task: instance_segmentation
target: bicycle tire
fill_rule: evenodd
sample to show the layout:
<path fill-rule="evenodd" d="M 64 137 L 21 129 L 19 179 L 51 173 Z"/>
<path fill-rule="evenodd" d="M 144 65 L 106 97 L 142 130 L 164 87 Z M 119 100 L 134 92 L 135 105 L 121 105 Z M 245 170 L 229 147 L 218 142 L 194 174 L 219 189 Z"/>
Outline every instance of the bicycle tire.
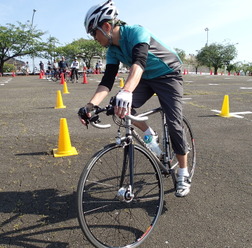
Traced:
<path fill-rule="evenodd" d="M 68 83 L 71 81 L 70 73 L 68 72 L 66 72 L 64 76 L 65 82 Z"/>
<path fill-rule="evenodd" d="M 138 145 L 134 145 L 134 187 L 133 192 L 135 196 L 131 202 L 120 201 L 116 196 L 120 186 L 118 186 L 121 177 L 123 161 L 128 161 L 128 159 L 124 159 L 124 147 L 112 144 L 105 147 L 94 155 L 85 167 L 79 180 L 77 192 L 78 216 L 79 223 L 83 232 L 87 238 L 94 246 L 99 248 L 114 247 L 121 247 L 134 248 L 141 244 L 151 232 L 156 223 L 162 211 L 163 203 L 163 186 L 161 173 L 153 155 L 143 147 Z M 125 174 L 125 183 L 127 184 L 129 180 L 129 169 Z"/>
<path fill-rule="evenodd" d="M 74 83 L 74 85 L 77 81 L 75 72 L 73 72 L 72 79 L 72 83 Z"/>
<path fill-rule="evenodd" d="M 54 74 L 53 74 L 51 78 L 53 82 L 57 82 L 59 79 L 58 75 Z"/>

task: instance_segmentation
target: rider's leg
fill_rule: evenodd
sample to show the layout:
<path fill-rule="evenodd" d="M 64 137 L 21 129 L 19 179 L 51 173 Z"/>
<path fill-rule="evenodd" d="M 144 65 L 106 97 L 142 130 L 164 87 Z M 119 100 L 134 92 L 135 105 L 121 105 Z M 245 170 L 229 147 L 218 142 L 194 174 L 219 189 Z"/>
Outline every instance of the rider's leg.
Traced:
<path fill-rule="evenodd" d="M 154 86 L 160 101 L 160 103 L 166 115 L 169 132 L 171 139 L 173 149 L 176 154 L 177 159 L 179 163 L 179 167 L 177 173 L 177 179 L 176 190 L 175 195 L 179 197 L 183 197 L 187 195 L 190 191 L 191 182 L 188 180 L 189 176 L 187 164 L 187 157 L 188 149 L 187 145 L 186 136 L 183 130 L 182 126 L 183 120 L 182 107 L 183 85 L 183 81 L 181 75 L 172 75 L 174 76 L 169 76 L 163 80 L 161 78 L 160 83 L 152 84 L 156 86 Z"/>
<path fill-rule="evenodd" d="M 140 129 L 143 133 L 144 132 L 145 135 L 154 135 L 155 133 L 152 128 L 148 126 L 146 122 L 139 122 L 133 121 L 133 123 L 132 121 L 133 125 Z"/>
<path fill-rule="evenodd" d="M 140 82 L 135 90 L 134 89 L 133 96 L 133 102 L 132 104 L 133 108 L 138 108 L 142 106 L 146 101 L 152 97 L 154 93 L 152 89 L 147 85 L 143 83 Z M 155 133 L 152 129 L 151 126 L 150 128 L 146 122 L 136 122 L 132 121 L 133 125 L 137 127 L 146 135 L 155 135 Z M 132 109 L 131 114 L 136 114 L 136 113 L 135 109 Z"/>
<path fill-rule="evenodd" d="M 179 163 L 179 167 L 182 169 L 181 171 L 180 169 L 181 173 L 178 174 L 182 174 L 182 172 L 183 171 L 183 173 L 188 174 L 187 176 L 189 176 L 188 170 L 187 169 L 187 154 L 184 155 L 176 154 L 176 157 Z"/>
<path fill-rule="evenodd" d="M 76 76 L 76 80 L 78 83 L 78 69 L 75 69 Z"/>

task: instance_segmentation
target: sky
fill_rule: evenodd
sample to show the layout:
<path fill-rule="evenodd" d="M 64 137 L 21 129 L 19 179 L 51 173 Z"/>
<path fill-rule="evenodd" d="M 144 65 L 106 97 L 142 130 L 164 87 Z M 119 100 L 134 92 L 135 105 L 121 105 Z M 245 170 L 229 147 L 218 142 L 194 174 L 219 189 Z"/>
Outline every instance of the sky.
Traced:
<path fill-rule="evenodd" d="M 252 39 L 252 33 L 251 29 L 252 21 L 252 0 L 157 0 L 153 1 L 145 0 L 114 0 L 119 12 L 118 18 L 130 24 L 139 24 L 148 28 L 161 40 L 171 47 L 181 49 L 185 51 L 187 55 L 194 54 L 208 43 L 234 44 L 238 50 L 238 55 L 235 61 L 252 62 L 252 51 L 251 47 Z M 56 37 L 62 46 L 80 38 L 88 38 L 83 25 L 85 15 L 91 6 L 92 6 L 104 1 L 100 0 L 77 0 L 73 1 L 65 0 L 45 0 L 41 1 L 27 0 L 0 0 L 0 25 L 4 26 L 8 23 L 17 24 L 18 21 L 24 23 L 31 21 L 34 9 L 36 10 L 34 17 L 34 24 L 37 29 L 48 32 L 42 37 L 44 41 L 50 36 Z M 34 63 L 40 63 L 38 57 Z M 209 31 L 204 31 L 207 27 Z"/>

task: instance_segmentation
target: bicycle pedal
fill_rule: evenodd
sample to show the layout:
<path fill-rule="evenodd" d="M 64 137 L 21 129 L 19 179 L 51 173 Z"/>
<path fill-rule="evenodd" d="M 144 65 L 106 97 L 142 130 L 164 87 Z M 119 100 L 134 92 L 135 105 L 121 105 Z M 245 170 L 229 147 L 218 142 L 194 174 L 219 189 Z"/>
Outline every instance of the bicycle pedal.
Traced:
<path fill-rule="evenodd" d="M 161 169 L 161 174 L 166 178 L 168 178 L 170 175 L 170 173 L 166 171 L 162 170 Z"/>

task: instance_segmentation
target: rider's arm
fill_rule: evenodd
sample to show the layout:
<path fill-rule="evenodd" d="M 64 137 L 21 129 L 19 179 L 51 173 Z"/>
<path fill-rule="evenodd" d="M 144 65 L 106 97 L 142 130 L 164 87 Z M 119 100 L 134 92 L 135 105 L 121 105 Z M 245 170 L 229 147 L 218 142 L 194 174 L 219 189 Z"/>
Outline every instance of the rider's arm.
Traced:
<path fill-rule="evenodd" d="M 109 90 L 109 92 L 112 88 L 115 80 L 115 78 L 118 72 L 119 66 L 119 64 L 107 64 L 106 67 L 104 75 L 99 85 L 101 85 L 106 86 Z"/>
<path fill-rule="evenodd" d="M 91 113 L 87 110 L 91 105 L 91 109 L 94 105 L 99 105 L 108 94 L 112 88 L 114 83 L 115 78 L 118 71 L 119 65 L 115 64 L 108 64 L 106 67 L 106 69 L 103 77 L 100 84 L 98 86 L 95 93 L 87 105 L 79 110 L 79 114 L 80 112 L 82 113 L 84 108 L 84 110 L 85 113 L 83 118 L 82 115 L 78 114 L 80 115 L 80 119 L 83 124 L 86 125 L 87 125 L 88 122 L 84 119 L 86 115 L 89 119 L 91 117 Z"/>
<path fill-rule="evenodd" d="M 105 86 L 101 85 L 98 85 L 98 86 L 95 93 L 89 102 L 93 104 L 94 105 L 99 105 L 108 94 L 109 92 L 109 88 Z"/>
<path fill-rule="evenodd" d="M 113 86 L 115 79 L 117 73 L 119 68 L 119 65 L 115 64 L 107 64 L 106 67 L 106 69 L 103 77 L 100 83 L 97 88 L 95 93 L 89 102 L 95 105 L 99 105 L 108 94 L 111 90 Z"/>
<path fill-rule="evenodd" d="M 139 44 L 135 45 L 132 51 L 132 59 L 133 65 L 131 66 L 129 74 L 124 87 L 124 90 L 131 92 L 135 91 L 134 90 L 137 86 L 141 78 L 145 68 L 148 54 L 149 45 L 146 43 L 137 43 Z"/>

